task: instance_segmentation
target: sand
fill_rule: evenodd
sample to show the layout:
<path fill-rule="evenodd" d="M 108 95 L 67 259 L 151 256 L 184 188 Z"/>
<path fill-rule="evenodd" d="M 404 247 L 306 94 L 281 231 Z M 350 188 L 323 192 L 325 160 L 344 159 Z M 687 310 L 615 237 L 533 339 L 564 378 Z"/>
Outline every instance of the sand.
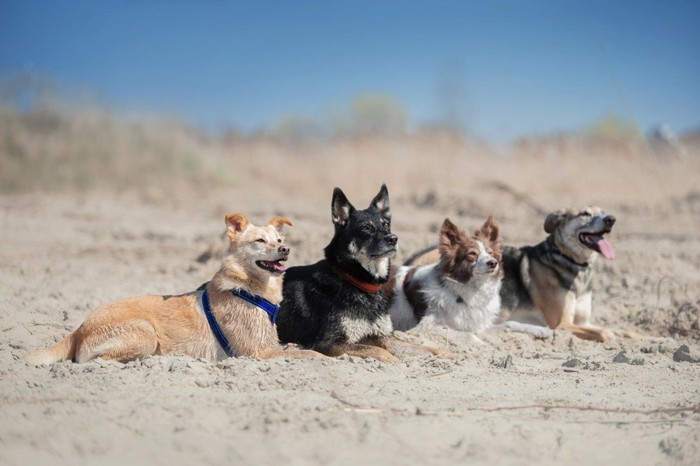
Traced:
<path fill-rule="evenodd" d="M 700 336 L 698 317 L 700 302 L 700 194 L 695 161 L 668 166 L 605 162 L 608 169 L 592 174 L 584 169 L 597 160 L 569 164 L 543 158 L 535 163 L 513 166 L 514 161 L 484 161 L 471 173 L 468 164 L 435 168 L 430 178 L 414 173 L 422 165 L 406 166 L 399 150 L 382 174 L 369 165 L 313 158 L 285 164 L 274 155 L 244 165 L 250 174 L 238 186 L 172 195 L 167 184 L 146 190 L 0 194 L 0 464 L 168 464 L 698 464 L 700 458 Z M 543 240 L 542 211 L 591 203 L 601 204 L 619 219 L 611 238 L 617 253 L 617 260 L 596 262 L 594 321 L 601 325 L 635 331 L 645 338 L 601 343 L 583 341 L 559 330 L 548 341 L 511 333 L 488 334 L 479 345 L 461 333 L 441 328 L 428 335 L 399 334 L 403 338 L 439 345 L 457 354 L 457 358 L 407 357 L 395 365 L 349 357 L 320 360 L 257 360 L 242 358 L 215 363 L 181 356 L 152 357 L 125 364 L 98 360 L 81 366 L 67 361 L 37 368 L 23 360 L 24 352 L 58 342 L 101 303 L 130 295 L 179 293 L 194 289 L 216 272 L 225 212 L 243 211 L 258 223 L 281 213 L 296 221 L 288 236 L 292 249 L 291 265 L 315 262 L 331 235 L 330 194 L 338 183 L 357 207 L 365 207 L 384 181 L 389 182 L 394 218 L 393 229 L 400 239 L 398 260 L 436 239 L 435 227 L 447 216 L 464 228 L 476 229 L 491 212 L 500 220 L 506 243 L 520 245 Z M 206 251 L 215 257 L 197 261 Z"/>

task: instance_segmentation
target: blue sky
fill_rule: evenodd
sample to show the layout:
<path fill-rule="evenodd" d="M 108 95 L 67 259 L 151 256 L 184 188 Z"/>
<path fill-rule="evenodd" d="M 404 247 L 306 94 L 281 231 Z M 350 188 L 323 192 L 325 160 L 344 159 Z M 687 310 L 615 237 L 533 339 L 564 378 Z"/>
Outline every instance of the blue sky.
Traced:
<path fill-rule="evenodd" d="M 171 1 L 68 1 L 0 0 L 0 74 L 24 70 L 50 77 L 69 92 L 87 90 L 122 112 L 174 113 L 210 130 L 235 127 L 251 131 L 296 113 L 322 119 L 331 107 L 342 105 L 355 96 L 367 93 L 388 94 L 405 105 L 412 127 L 440 121 L 449 109 L 454 109 L 474 136 L 505 141 L 518 135 L 580 129 L 609 113 L 636 121 L 643 130 L 663 121 L 679 131 L 700 126 L 700 2 L 696 1 L 434 1 L 281 1 L 277 2 Z"/>

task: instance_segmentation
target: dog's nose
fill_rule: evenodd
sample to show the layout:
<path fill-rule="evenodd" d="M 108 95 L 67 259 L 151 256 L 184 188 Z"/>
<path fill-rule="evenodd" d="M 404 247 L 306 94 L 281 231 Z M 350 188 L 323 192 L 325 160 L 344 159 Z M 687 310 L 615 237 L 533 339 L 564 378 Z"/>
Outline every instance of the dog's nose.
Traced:
<path fill-rule="evenodd" d="M 289 247 L 285 245 L 281 245 L 278 249 L 278 252 L 285 255 L 289 255 L 290 251 L 290 249 Z"/>
<path fill-rule="evenodd" d="M 398 240 L 398 237 L 394 234 L 390 234 L 385 237 L 385 240 L 388 244 L 393 246 L 397 244 Z"/>
<path fill-rule="evenodd" d="M 616 218 L 612 215 L 606 215 L 608 216 L 604 217 L 604 222 L 606 226 L 611 227 L 613 226 L 616 221 Z"/>
<path fill-rule="evenodd" d="M 491 259 L 487 261 L 487 264 L 490 269 L 494 269 L 498 266 L 498 262 L 494 259 Z"/>

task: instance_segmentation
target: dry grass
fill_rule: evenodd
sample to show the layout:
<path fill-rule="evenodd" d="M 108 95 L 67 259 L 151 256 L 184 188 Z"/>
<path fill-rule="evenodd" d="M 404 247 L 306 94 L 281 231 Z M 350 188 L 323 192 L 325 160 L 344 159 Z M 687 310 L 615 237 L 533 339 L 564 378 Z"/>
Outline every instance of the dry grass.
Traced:
<path fill-rule="evenodd" d="M 68 110 L 46 106 L 25 113 L 0 105 L 0 193 L 133 191 L 145 194 L 164 193 L 167 197 L 190 196 L 221 190 L 273 197 L 293 195 L 296 200 L 326 199 L 331 186 L 339 185 L 351 193 L 373 193 L 381 182 L 387 182 L 393 194 L 430 204 L 430 199 L 469 195 L 478 200 L 478 193 L 488 186 L 510 194 L 516 202 L 528 201 L 545 207 L 585 203 L 657 203 L 696 194 L 700 152 L 696 143 L 685 146 L 683 154 L 660 154 L 641 139 L 619 140 L 567 135 L 524 139 L 507 146 L 495 147 L 436 131 L 387 136 L 280 140 L 272 136 L 208 137 L 178 121 L 162 119 L 129 119 L 99 110 Z M 264 183 L 267 189 L 256 189 Z"/>

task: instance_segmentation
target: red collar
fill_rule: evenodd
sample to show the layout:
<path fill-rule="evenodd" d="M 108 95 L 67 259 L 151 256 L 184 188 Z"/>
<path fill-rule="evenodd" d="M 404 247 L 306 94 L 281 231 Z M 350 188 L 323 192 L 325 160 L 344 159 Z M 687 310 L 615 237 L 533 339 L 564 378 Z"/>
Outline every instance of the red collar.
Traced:
<path fill-rule="evenodd" d="M 351 275 L 341 270 L 340 268 L 336 267 L 335 269 L 337 273 L 347 281 L 353 285 L 357 288 L 367 293 L 374 294 L 378 293 L 378 292 L 382 286 L 381 284 L 374 284 L 362 281 Z"/>

